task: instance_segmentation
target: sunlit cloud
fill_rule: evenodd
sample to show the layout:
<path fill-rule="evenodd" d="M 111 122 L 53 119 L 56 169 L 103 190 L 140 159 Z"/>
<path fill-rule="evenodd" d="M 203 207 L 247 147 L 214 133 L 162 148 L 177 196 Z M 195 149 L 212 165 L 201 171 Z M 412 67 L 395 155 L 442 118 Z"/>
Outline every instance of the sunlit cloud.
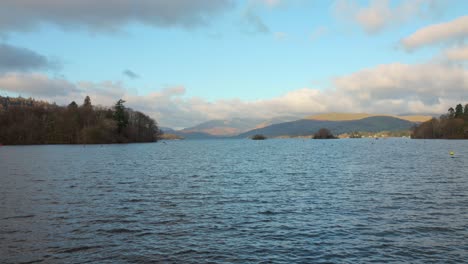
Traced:
<path fill-rule="evenodd" d="M 74 84 L 64 79 L 51 78 L 46 75 L 38 73 L 11 73 L 0 74 L 0 90 L 21 95 L 46 97 L 48 98 L 56 96 L 69 96 L 75 93 L 79 93 L 81 91 Z"/>
<path fill-rule="evenodd" d="M 180 128 L 192 126 L 213 119 L 251 118 L 268 119 L 284 115 L 304 117 L 310 114 L 332 112 L 362 112 L 388 114 L 414 114 L 443 113 L 451 105 L 468 100 L 468 71 L 463 67 L 451 64 L 429 62 L 421 64 L 408 64 L 396 63 L 380 65 L 358 71 L 354 73 L 334 78 L 332 88 L 327 89 L 313 88 L 305 88 L 297 89 L 276 97 L 250 101 L 234 98 L 211 101 L 198 97 L 187 97 L 185 86 L 175 86 L 145 94 L 138 94 L 120 82 L 80 82 L 73 84 L 65 80 L 48 78 L 47 76 L 36 74 L 13 74 L 5 75 L 0 78 L 0 90 L 19 93 L 63 104 L 67 104 L 73 100 L 79 102 L 88 94 L 96 105 L 112 106 L 120 97 L 127 101 L 127 106 L 146 113 L 165 126 Z"/>
<path fill-rule="evenodd" d="M 415 32 L 409 36 L 401 40 L 401 43 L 405 49 L 410 51 L 426 46 L 434 44 L 460 42 L 468 37 L 468 16 L 463 16 L 448 22 L 431 25 L 420 29 Z"/>
<path fill-rule="evenodd" d="M 425 17 L 430 16 L 431 13 L 440 12 L 442 1 L 430 0 L 416 0 L 402 1 L 394 7 L 389 0 L 370 0 L 368 5 L 361 5 L 361 3 L 355 0 L 336 0 L 333 11 L 338 18 L 350 21 L 360 26 L 363 30 L 369 34 L 376 34 L 387 28 L 397 25 L 404 24 L 417 17 Z"/>
<path fill-rule="evenodd" d="M 468 45 L 461 45 L 463 46 L 458 46 L 450 48 L 445 51 L 444 52 L 444 57 L 452 61 L 468 61 Z"/>

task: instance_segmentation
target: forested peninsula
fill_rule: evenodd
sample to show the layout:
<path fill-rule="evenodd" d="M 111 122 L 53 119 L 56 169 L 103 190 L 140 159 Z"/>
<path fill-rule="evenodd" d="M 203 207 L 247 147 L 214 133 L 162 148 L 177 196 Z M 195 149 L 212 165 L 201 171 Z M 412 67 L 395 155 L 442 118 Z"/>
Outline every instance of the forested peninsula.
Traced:
<path fill-rule="evenodd" d="M 421 139 L 468 139 L 468 103 L 463 108 L 462 104 L 458 104 L 455 108 L 451 107 L 447 110 L 449 112 L 443 115 L 438 118 L 434 118 L 428 121 L 422 123 L 414 128 L 413 131 L 412 138 Z"/>
<path fill-rule="evenodd" d="M 92 106 L 90 97 L 86 96 L 82 105 L 72 102 L 67 106 L 62 106 L 32 99 L 4 97 L 0 97 L 0 144 L 9 145 L 52 144 L 99 144 L 145 142 L 155 142 L 160 138 L 161 132 L 156 121 L 141 112 L 133 110 L 124 106 L 125 101 L 121 99 L 117 101 L 113 107 Z"/>

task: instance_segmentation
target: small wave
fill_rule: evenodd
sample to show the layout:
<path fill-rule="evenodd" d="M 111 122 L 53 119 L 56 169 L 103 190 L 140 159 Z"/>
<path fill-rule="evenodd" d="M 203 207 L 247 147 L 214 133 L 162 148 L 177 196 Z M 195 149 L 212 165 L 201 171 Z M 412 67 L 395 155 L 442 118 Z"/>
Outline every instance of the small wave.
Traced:
<path fill-rule="evenodd" d="M 129 223 L 133 223 L 137 222 L 136 220 L 118 219 L 95 219 L 95 220 L 88 221 L 93 224 L 106 224 L 111 223 L 109 224 L 122 223 L 122 224 Z"/>
<path fill-rule="evenodd" d="M 296 176 L 303 175 L 307 175 L 307 173 L 305 172 L 287 172 L 284 174 L 289 175 Z"/>
<path fill-rule="evenodd" d="M 122 202 L 127 202 L 132 203 L 143 202 L 147 200 L 143 199 L 133 198 L 135 199 L 130 199 L 122 200 Z"/>
<path fill-rule="evenodd" d="M 13 234 L 19 232 L 18 230 L 7 230 L 9 231 L 4 230 L 0 230 L 0 234 Z"/>
<path fill-rule="evenodd" d="M 137 182 L 134 181 L 128 181 L 124 182 L 118 182 L 116 183 L 122 185 L 127 184 L 132 184 Z"/>
<path fill-rule="evenodd" d="M 269 210 L 265 210 L 267 211 L 262 211 L 258 213 L 260 214 L 267 215 L 271 215 L 278 214 L 274 212 Z"/>
<path fill-rule="evenodd" d="M 141 237 L 155 234 L 151 232 L 144 232 L 136 235 L 137 237 Z"/>
<path fill-rule="evenodd" d="M 21 264 L 26 264 L 39 263 L 44 261 L 44 259 L 38 259 L 36 260 L 27 261 L 23 262 L 18 262 Z"/>
<path fill-rule="evenodd" d="M 422 227 L 417 227 L 411 228 L 415 231 L 419 233 L 427 233 L 440 232 L 442 233 L 447 232 L 451 232 L 455 231 L 453 229 L 448 227 L 432 226 L 420 226 Z"/>
<path fill-rule="evenodd" d="M 3 218 L 3 220 L 13 219 L 17 219 L 30 218 L 35 217 L 35 215 L 21 215 L 19 216 L 14 216 Z"/>
<path fill-rule="evenodd" d="M 89 250 L 94 249 L 100 248 L 100 246 L 80 246 L 82 247 L 78 247 L 70 248 L 59 251 L 61 253 L 74 253 L 76 252 Z"/>
<path fill-rule="evenodd" d="M 113 229 L 105 230 L 101 229 L 97 231 L 99 231 L 113 234 L 128 233 L 133 233 L 140 232 L 136 230 L 132 230 L 124 228 L 115 228 Z"/>

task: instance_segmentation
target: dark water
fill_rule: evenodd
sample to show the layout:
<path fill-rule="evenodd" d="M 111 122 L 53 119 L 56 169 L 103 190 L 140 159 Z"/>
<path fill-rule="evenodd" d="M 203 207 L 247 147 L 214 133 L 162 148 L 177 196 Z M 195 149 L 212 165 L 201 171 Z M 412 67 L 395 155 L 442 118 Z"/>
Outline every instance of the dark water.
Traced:
<path fill-rule="evenodd" d="M 168 143 L 94 146 L 46 146 L 0 147 L 0 263 L 273 263 L 359 263 L 378 262 L 435 263 L 460 263 L 468 260 L 468 141 L 430 141 L 403 139 L 369 140 L 294 140 L 256 140 L 173 141 Z M 448 154 L 452 149 L 456 153 L 454 159 Z"/>

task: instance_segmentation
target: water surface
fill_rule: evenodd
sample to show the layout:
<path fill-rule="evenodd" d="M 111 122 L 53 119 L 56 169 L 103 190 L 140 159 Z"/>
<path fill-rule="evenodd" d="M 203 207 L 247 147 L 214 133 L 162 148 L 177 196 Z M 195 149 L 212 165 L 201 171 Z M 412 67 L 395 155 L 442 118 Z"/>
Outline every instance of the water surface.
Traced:
<path fill-rule="evenodd" d="M 288 139 L 259 141 L 241 140 L 171 141 L 149 144 L 74 146 L 0 146 L 0 263 L 6 263 L 251 263 L 361 263 L 365 262 L 458 263 L 468 260 L 468 141 L 391 139 L 327 140 Z M 456 153 L 453 159 L 449 154 L 450 150 Z"/>

